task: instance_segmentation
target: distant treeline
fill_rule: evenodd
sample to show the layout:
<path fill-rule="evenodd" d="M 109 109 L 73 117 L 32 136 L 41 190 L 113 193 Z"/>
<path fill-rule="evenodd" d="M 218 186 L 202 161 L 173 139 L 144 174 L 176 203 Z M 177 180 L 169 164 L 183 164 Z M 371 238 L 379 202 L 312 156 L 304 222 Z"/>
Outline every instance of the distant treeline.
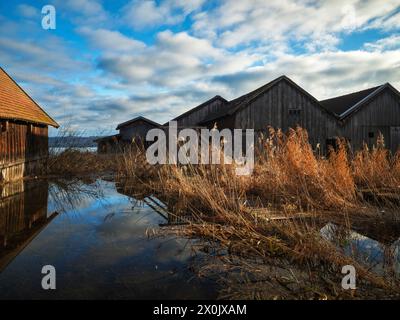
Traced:
<path fill-rule="evenodd" d="M 95 140 L 99 138 L 100 137 L 95 136 L 85 137 L 68 136 L 64 137 L 49 137 L 49 147 L 58 147 L 62 148 L 69 147 L 95 147 L 98 145 L 93 141 Z"/>

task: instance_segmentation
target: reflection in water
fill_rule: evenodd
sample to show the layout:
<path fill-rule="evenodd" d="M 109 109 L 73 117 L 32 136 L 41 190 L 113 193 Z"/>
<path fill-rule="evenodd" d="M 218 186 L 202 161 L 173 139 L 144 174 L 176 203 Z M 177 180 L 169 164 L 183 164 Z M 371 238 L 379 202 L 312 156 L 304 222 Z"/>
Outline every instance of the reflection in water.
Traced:
<path fill-rule="evenodd" d="M 25 182 L 6 186 L 1 189 L 0 206 L 0 299 L 72 299 L 110 299 L 119 298 L 142 299 L 216 299 L 219 288 L 215 281 L 197 277 L 192 270 L 192 265 L 204 257 L 192 248 L 193 241 L 166 234 L 162 236 L 149 238 L 148 230 L 188 222 L 189 217 L 173 215 L 165 204 L 152 196 L 144 197 L 134 193 L 135 188 L 126 183 L 107 182 L 102 180 L 81 182 L 62 181 L 53 182 Z M 334 243 L 346 253 L 375 269 L 400 273 L 399 241 L 400 229 L 398 224 L 377 224 L 355 223 L 352 230 L 342 227 L 340 222 L 323 223 L 320 228 L 323 236 Z M 41 290 L 42 270 L 43 265 L 54 265 L 57 273 L 57 291 Z"/>
<path fill-rule="evenodd" d="M 173 210 L 165 203 L 159 199 L 152 195 L 145 195 L 138 193 L 138 189 L 137 186 L 133 185 L 134 182 L 125 179 L 117 180 L 117 191 L 120 193 L 134 198 L 136 202 L 134 203 L 136 204 L 140 201 L 145 204 L 149 207 L 155 212 L 166 220 L 158 225 L 161 227 L 166 226 L 183 225 L 194 221 L 195 219 L 192 215 L 176 214 L 172 212 Z"/>
<path fill-rule="evenodd" d="M 79 182 L 59 181 L 50 183 L 44 182 L 31 186 L 24 185 L 18 188 L 19 192 L 4 191 L 1 201 L 0 216 L 0 236 L 5 247 L 1 247 L 0 260 L 5 261 L 0 272 L 0 299 L 39 299 L 44 298 L 71 299 L 111 299 L 115 298 L 148 299 L 192 299 L 201 298 L 212 299 L 217 297 L 217 287 L 214 281 L 198 277 L 191 271 L 192 262 L 202 257 L 192 250 L 191 242 L 186 239 L 166 235 L 150 238 L 146 236 L 148 229 L 157 229 L 160 225 L 168 223 L 168 216 L 163 217 L 143 201 L 117 192 L 114 182 L 98 181 Z M 56 268 L 57 276 L 57 291 L 41 290 L 42 267 L 49 264 Z"/>
<path fill-rule="evenodd" d="M 43 183 L 39 184 L 34 182 L 19 181 L 14 183 L 1 186 L 0 211 L 0 272 L 4 269 L 21 250 L 30 243 L 30 241 L 58 214 L 55 212 L 48 214 L 47 208 L 48 194 L 48 183 Z"/>
<path fill-rule="evenodd" d="M 395 276 L 400 274 L 400 228 L 398 223 L 385 224 L 373 223 L 356 223 L 352 225 L 352 230 L 339 224 L 329 222 L 320 230 L 323 237 L 332 242 L 347 255 L 356 259 L 356 261 L 365 265 L 378 274 L 390 274 Z"/>

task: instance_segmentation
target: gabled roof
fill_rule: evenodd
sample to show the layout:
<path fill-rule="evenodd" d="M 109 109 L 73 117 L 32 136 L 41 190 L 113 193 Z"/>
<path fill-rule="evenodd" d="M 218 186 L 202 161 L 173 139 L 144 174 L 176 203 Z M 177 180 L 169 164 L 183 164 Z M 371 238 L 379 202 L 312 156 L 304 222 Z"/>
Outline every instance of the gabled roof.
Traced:
<path fill-rule="evenodd" d="M 342 120 L 348 117 L 365 105 L 373 99 L 379 94 L 383 91 L 387 89 L 391 91 L 400 98 L 400 92 L 396 89 L 389 83 L 385 83 L 385 84 L 357 92 L 321 101 L 319 102 L 326 108 L 330 108 L 337 111 L 335 112 L 340 120 Z"/>
<path fill-rule="evenodd" d="M 137 117 L 122 123 L 118 124 L 116 130 L 118 130 L 123 127 L 130 125 L 138 121 L 143 121 L 148 123 L 156 127 L 160 127 L 161 126 L 160 124 L 153 121 L 149 119 L 142 116 L 139 116 Z"/>
<path fill-rule="evenodd" d="M 33 123 L 48 125 L 58 128 L 60 126 L 23 90 L 0 66 L 0 119 L 18 120 Z"/>
<path fill-rule="evenodd" d="M 370 88 L 360 91 L 328 99 L 320 101 L 320 102 L 325 108 L 330 110 L 340 117 L 340 116 L 365 99 L 377 90 L 383 86 L 378 86 L 376 87 Z"/>
<path fill-rule="evenodd" d="M 218 95 L 217 95 L 212 98 L 191 109 L 183 113 L 170 121 L 176 121 L 191 114 L 192 113 L 199 110 L 205 106 L 217 100 L 220 100 L 222 103 L 222 105 L 226 104 L 228 101 L 222 97 Z M 169 124 L 167 123 L 163 124 L 166 126 Z"/>
<path fill-rule="evenodd" d="M 319 106 L 334 117 L 334 114 L 328 110 L 322 107 L 317 99 L 310 94 L 285 75 L 283 75 L 266 84 L 251 92 L 232 100 L 217 111 L 211 114 L 200 122 L 200 124 L 204 124 L 233 114 L 246 106 L 255 99 L 265 93 L 276 85 L 280 83 L 281 81 L 285 81 L 307 96 Z"/>

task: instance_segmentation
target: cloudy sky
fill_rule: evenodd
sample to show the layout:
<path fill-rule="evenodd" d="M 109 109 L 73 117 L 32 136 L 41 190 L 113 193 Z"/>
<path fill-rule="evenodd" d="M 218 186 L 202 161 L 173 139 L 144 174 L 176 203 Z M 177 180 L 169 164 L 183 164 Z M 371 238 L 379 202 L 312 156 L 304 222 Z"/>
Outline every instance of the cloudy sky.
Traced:
<path fill-rule="evenodd" d="M 110 133 L 119 122 L 141 115 L 162 123 L 190 108 L 218 94 L 230 100 L 283 74 L 288 76 L 318 99 L 322 99 L 389 82 L 400 90 L 400 0 L 250 0 L 246 1 L 228 0 L 215 1 L 195 0 L 136 0 L 130 1 L 82 0 L 10 1 L 0 0 L 0 65 L 25 88 L 27 92 L 61 124 L 85 129 L 86 134 Z M 56 30 L 42 29 L 42 7 L 49 4 L 56 8 Z"/>

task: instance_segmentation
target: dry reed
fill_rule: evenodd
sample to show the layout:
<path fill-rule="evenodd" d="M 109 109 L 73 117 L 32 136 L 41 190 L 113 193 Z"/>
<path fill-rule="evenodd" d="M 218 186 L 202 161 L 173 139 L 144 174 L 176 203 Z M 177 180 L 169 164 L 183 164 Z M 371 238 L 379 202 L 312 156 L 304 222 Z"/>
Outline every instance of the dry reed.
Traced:
<path fill-rule="evenodd" d="M 338 139 L 336 149 L 330 149 L 328 158 L 319 156 L 308 142 L 307 132 L 300 128 L 292 129 L 286 134 L 270 128 L 268 137 L 261 136 L 253 175 L 243 177 L 235 175 L 234 165 L 166 165 L 149 169 L 143 153 L 133 152 L 125 153 L 119 163 L 120 176 L 140 178 L 140 187 L 167 202 L 172 214 L 193 216 L 196 222 L 179 231 L 190 237 L 201 238 L 211 242 L 227 253 L 223 258 L 230 262 L 232 256 L 242 259 L 241 267 L 246 266 L 251 259 L 256 259 L 258 268 L 278 261 L 282 265 L 307 271 L 308 284 L 303 283 L 303 289 L 310 286 L 312 295 L 317 293 L 327 297 L 353 297 L 340 289 L 340 270 L 342 265 L 351 264 L 356 267 L 362 288 L 399 293 L 397 283 L 372 272 L 366 266 L 347 255 L 335 245 L 322 237 L 317 223 L 321 217 L 327 221 L 338 217 L 350 228 L 350 220 L 356 217 L 369 218 L 371 213 L 382 210 L 382 203 L 377 207 L 364 199 L 364 190 L 378 194 L 382 188 L 395 192 L 400 185 L 400 154 L 391 155 L 384 147 L 383 137 L 379 136 L 376 147 L 370 149 L 366 147 L 352 155 L 348 154 L 346 145 Z M 314 218 L 306 221 L 302 219 L 270 220 L 274 213 L 293 217 L 305 213 L 312 213 Z M 397 208 L 396 204 L 390 203 L 392 209 Z"/>

